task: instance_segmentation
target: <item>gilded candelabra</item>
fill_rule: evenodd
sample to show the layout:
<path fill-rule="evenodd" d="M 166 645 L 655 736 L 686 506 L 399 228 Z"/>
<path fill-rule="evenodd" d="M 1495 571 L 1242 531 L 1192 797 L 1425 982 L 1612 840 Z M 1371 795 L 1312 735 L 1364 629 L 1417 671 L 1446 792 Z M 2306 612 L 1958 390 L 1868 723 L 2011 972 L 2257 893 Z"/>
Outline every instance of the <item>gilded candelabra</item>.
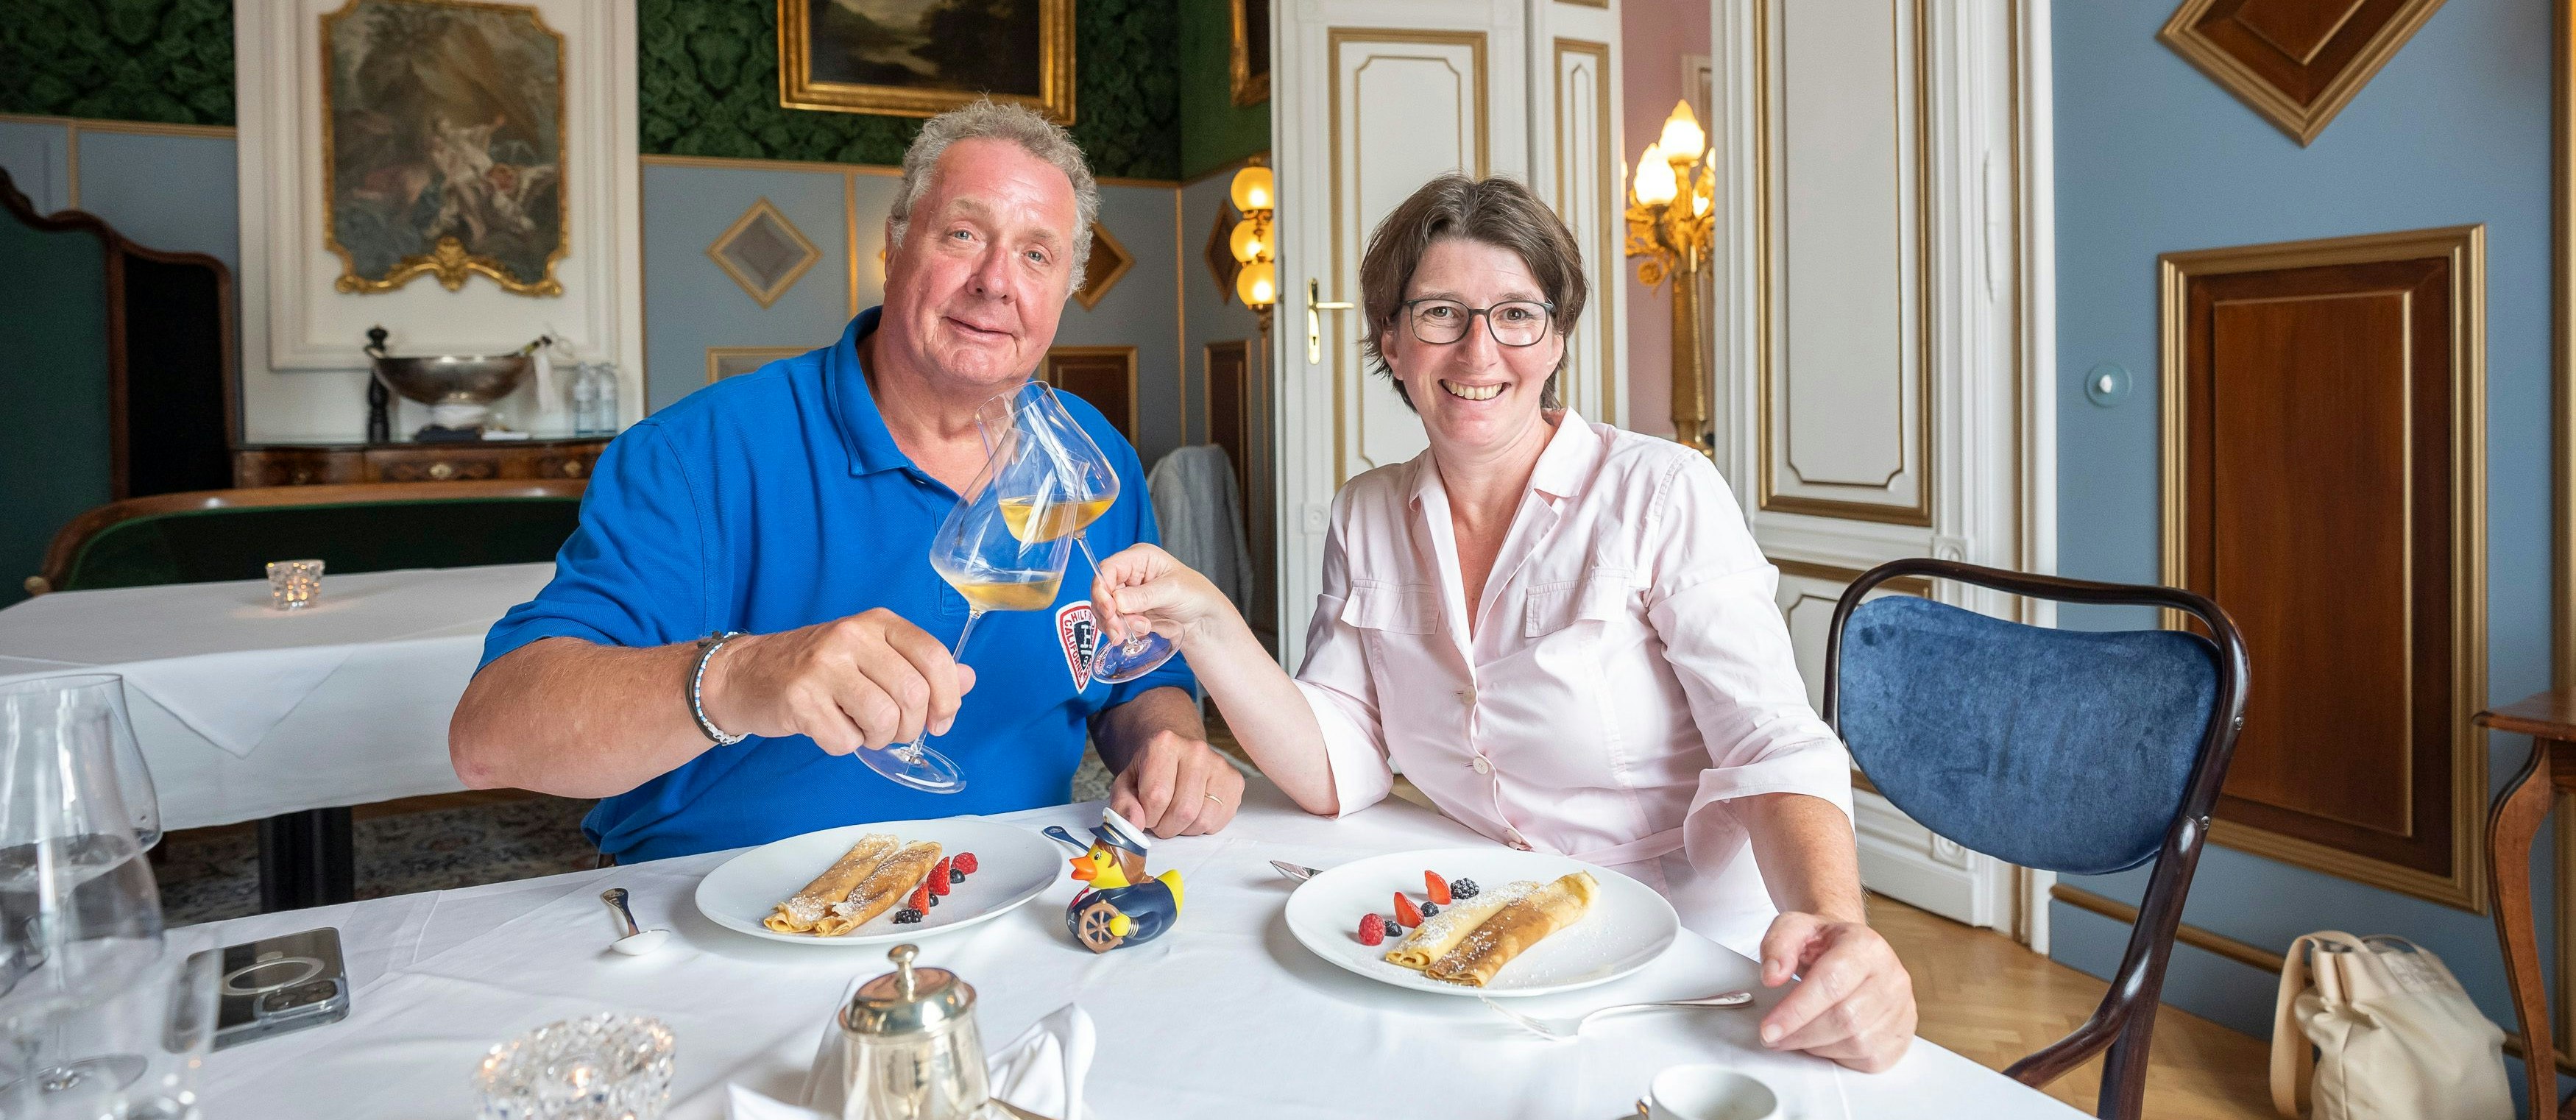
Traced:
<path fill-rule="evenodd" d="M 1638 159 L 1626 213 L 1626 256 L 1642 258 L 1637 276 L 1650 290 L 1668 277 L 1672 278 L 1672 319 L 1671 416 L 1676 440 L 1712 455 L 1706 346 L 1701 336 L 1700 280 L 1712 239 L 1714 168 L 1704 133 L 1685 101 L 1676 105 L 1657 142 L 1648 145 Z"/>

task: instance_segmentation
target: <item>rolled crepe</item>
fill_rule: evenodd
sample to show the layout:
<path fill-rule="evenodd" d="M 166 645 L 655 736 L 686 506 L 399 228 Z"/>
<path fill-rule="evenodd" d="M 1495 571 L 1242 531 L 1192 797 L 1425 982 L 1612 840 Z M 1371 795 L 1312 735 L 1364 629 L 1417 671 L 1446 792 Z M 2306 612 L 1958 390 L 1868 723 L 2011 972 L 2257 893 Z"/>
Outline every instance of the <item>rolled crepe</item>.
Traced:
<path fill-rule="evenodd" d="M 1508 962 L 1555 932 L 1573 925 L 1582 918 L 1597 893 L 1597 882 L 1588 873 L 1576 871 L 1507 904 L 1423 971 L 1431 978 L 1478 987 L 1486 986 Z"/>
<path fill-rule="evenodd" d="M 1455 904 L 1428 919 L 1409 933 L 1384 955 L 1383 960 L 1420 972 L 1446 954 L 1505 905 L 1527 895 L 1542 884 L 1522 880 Z"/>
<path fill-rule="evenodd" d="M 818 937 L 834 937 L 846 934 L 894 906 L 922 882 L 940 859 L 942 847 L 933 841 L 907 844 L 887 858 L 849 893 L 847 900 L 832 905 L 814 927 L 813 932 Z"/>
<path fill-rule="evenodd" d="M 794 895 L 777 905 L 773 914 L 764 920 L 765 927 L 780 933 L 809 933 L 827 913 L 830 907 L 847 899 L 855 887 L 898 849 L 902 842 L 898 837 L 886 834 L 869 834 L 864 836 L 833 864 Z"/>

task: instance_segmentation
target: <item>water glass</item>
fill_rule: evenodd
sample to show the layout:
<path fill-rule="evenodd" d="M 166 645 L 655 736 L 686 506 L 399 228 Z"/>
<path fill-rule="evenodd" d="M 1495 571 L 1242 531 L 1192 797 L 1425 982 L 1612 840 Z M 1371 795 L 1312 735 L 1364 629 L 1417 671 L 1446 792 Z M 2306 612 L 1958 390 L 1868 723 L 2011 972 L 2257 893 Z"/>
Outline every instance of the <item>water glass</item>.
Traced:
<path fill-rule="evenodd" d="M 667 1105 L 675 1062 L 675 1037 L 659 1019 L 616 1013 L 599 1014 L 551 1023 L 491 1048 L 475 1072 L 482 1120 L 658 1120 Z"/>
<path fill-rule="evenodd" d="M 297 610 L 310 605 L 318 598 L 325 562 L 318 559 L 272 561 L 265 566 L 272 594 L 272 608 L 283 611 Z"/>

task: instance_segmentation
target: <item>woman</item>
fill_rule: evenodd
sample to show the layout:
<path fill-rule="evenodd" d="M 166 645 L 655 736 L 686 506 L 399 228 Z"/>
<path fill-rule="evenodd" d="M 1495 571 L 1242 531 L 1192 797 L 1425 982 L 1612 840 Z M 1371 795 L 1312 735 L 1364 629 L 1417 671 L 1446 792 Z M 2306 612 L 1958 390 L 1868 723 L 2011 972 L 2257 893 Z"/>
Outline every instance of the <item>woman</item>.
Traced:
<path fill-rule="evenodd" d="M 1762 1022 L 1763 1041 L 1875 1072 L 1901 1056 L 1916 1022 L 1910 981 L 1884 940 L 1865 925 L 1852 831 L 1847 755 L 1809 705 L 1773 595 L 1778 575 L 1757 550 L 1730 492 L 1709 462 L 1681 445 L 1588 422 L 1557 407 L 1556 378 L 1587 295 L 1575 241 L 1553 212 L 1517 182 L 1446 176 L 1419 189 L 1375 230 L 1361 269 L 1368 353 L 1425 423 L 1426 454 L 1352 479 L 1335 500 L 1305 664 L 1292 682 L 1210 583 L 1150 545 L 1130 549 L 1104 563 L 1092 593 L 1112 642 L 1149 628 L 1176 641 L 1254 762 L 1301 806 L 1323 816 L 1357 811 L 1389 793 L 1392 761 L 1450 816 L 1496 841 L 1610 865 L 1666 893 L 1693 928 L 1742 951 L 1758 945 L 1766 985 L 1803 980 Z"/>

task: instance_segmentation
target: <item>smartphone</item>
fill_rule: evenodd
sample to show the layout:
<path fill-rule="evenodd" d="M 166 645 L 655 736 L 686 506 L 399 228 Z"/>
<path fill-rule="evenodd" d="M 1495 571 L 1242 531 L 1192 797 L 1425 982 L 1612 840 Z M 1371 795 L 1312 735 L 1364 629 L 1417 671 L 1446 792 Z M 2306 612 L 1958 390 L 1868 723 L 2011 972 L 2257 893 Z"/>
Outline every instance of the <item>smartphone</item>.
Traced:
<path fill-rule="evenodd" d="M 217 976 L 219 1000 L 212 1048 L 217 1051 L 257 1039 L 336 1022 L 346 1017 L 350 1008 L 349 987 L 336 928 L 326 927 L 199 952 L 191 957 L 191 967 L 208 958 Z"/>

